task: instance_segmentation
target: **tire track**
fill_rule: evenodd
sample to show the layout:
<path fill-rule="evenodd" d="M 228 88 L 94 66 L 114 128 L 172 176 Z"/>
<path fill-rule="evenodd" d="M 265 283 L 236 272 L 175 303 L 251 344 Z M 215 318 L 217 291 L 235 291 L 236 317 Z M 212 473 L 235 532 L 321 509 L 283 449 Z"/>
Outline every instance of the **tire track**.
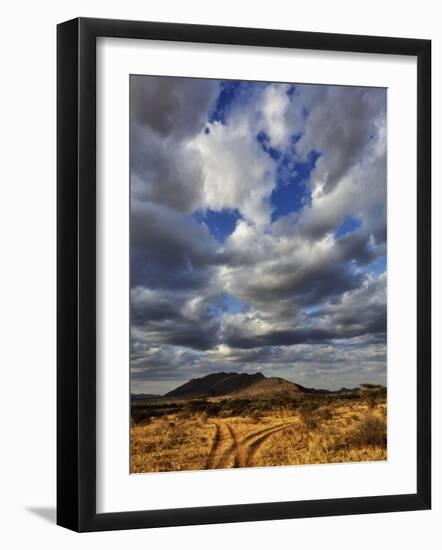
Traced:
<path fill-rule="evenodd" d="M 246 467 L 248 464 L 249 448 L 252 443 L 258 438 L 266 435 L 272 433 L 277 430 L 285 426 L 284 424 L 278 424 L 254 432 L 242 438 L 238 443 L 237 448 L 237 452 L 238 460 L 240 467 Z"/>
<path fill-rule="evenodd" d="M 228 430 L 228 436 L 223 438 L 223 440 L 230 439 L 227 447 L 217 460 L 212 460 L 211 467 L 221 469 L 232 467 L 243 467 L 250 466 L 252 458 L 251 454 L 257 441 L 260 443 L 264 441 L 273 433 L 291 426 L 294 423 L 285 424 L 281 423 L 254 432 L 240 439 L 233 427 L 229 424 L 220 424 Z"/>
<path fill-rule="evenodd" d="M 221 439 L 221 431 L 218 423 L 214 423 L 215 429 L 215 433 L 210 451 L 209 450 L 209 455 L 206 462 L 206 469 L 210 469 L 214 468 L 215 459 L 220 445 Z"/>
<path fill-rule="evenodd" d="M 207 469 L 212 469 L 225 468 L 224 464 L 225 464 L 227 460 L 235 449 L 236 445 L 236 441 L 231 428 L 228 424 L 221 422 L 215 422 L 216 430 L 212 448 L 207 461 Z M 223 450 L 227 441 L 227 449 Z"/>
<path fill-rule="evenodd" d="M 287 424 L 281 423 L 279 424 L 273 424 L 273 425 L 263 429 L 257 431 L 250 434 L 243 438 L 242 443 L 246 444 L 250 442 L 255 438 L 259 436 L 263 435 L 278 428 L 280 428 L 289 425 Z"/>
<path fill-rule="evenodd" d="M 279 426 L 274 428 L 276 429 L 270 430 L 255 439 L 250 441 L 250 443 L 247 447 L 246 455 L 244 463 L 244 466 L 249 467 L 253 466 L 253 461 L 260 447 L 264 444 L 267 439 L 276 433 L 293 426 L 297 424 L 297 422 L 293 422 Z"/>
<path fill-rule="evenodd" d="M 219 469 L 229 468 L 229 465 L 233 458 L 233 467 L 238 467 L 242 465 L 239 462 L 239 443 L 236 432 L 233 429 L 229 424 L 226 423 L 224 424 L 227 429 L 229 436 L 230 442 L 226 450 L 222 454 L 218 462 L 215 467 Z"/>
<path fill-rule="evenodd" d="M 297 422 L 283 423 L 271 426 L 254 432 L 240 439 L 234 428 L 226 422 L 218 422 L 214 422 L 216 429 L 213 444 L 207 462 L 207 469 L 225 469 L 233 467 L 248 467 L 253 466 L 253 460 L 258 450 L 265 441 L 275 433 L 297 424 Z"/>

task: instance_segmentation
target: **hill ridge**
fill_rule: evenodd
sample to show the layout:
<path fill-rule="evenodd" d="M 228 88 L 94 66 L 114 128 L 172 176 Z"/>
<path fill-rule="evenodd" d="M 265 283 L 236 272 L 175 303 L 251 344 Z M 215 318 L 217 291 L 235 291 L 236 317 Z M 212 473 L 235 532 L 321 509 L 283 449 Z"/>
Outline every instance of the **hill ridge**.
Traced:
<path fill-rule="evenodd" d="M 261 398 L 284 397 L 310 391 L 299 385 L 279 377 L 267 377 L 260 372 L 252 373 L 218 372 L 210 374 L 203 377 L 192 379 L 164 395 L 164 398 L 176 398 L 181 399 L 215 397 L 257 397 Z"/>

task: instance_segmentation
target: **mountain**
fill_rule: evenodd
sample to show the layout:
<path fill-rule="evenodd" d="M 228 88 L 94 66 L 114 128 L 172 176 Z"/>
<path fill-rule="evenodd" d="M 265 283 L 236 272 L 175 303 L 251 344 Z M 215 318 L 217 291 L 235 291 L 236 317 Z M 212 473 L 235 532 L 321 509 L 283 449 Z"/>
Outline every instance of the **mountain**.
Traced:
<path fill-rule="evenodd" d="M 222 372 L 208 375 L 204 377 L 191 380 L 173 390 L 165 395 L 164 398 L 187 399 L 192 398 L 215 397 L 256 398 L 276 398 L 291 397 L 304 392 L 304 388 L 301 386 L 278 377 L 267 377 L 260 373 L 250 374 L 233 372 L 229 373 Z"/>

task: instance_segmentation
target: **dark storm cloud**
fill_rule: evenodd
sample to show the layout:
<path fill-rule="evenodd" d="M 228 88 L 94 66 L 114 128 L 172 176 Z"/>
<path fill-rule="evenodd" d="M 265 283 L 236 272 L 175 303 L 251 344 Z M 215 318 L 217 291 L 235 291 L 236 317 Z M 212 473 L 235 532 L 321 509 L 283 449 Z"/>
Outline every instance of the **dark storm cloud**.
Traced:
<path fill-rule="evenodd" d="M 296 304 L 301 307 L 309 306 L 341 294 L 342 293 L 359 287 L 364 279 L 362 274 L 354 271 L 345 261 L 335 265 L 310 265 L 294 274 L 289 265 L 279 267 L 274 271 L 270 270 L 266 275 L 276 277 L 275 284 L 268 284 L 264 281 L 260 281 L 258 277 L 253 281 L 249 280 L 243 293 L 239 294 L 244 300 L 258 304 L 262 306 L 274 304 L 276 309 L 280 301 L 289 300 L 292 305 Z"/>
<path fill-rule="evenodd" d="M 313 362 L 317 365 L 329 365 L 332 357 L 334 361 L 345 362 L 351 362 L 356 354 L 365 353 L 365 358 L 369 359 L 371 363 L 385 362 L 385 334 L 381 333 L 377 335 L 366 335 L 349 340 L 345 339 L 334 340 L 332 344 L 326 341 L 321 343 L 296 345 L 281 347 L 270 346 L 254 348 L 245 348 L 232 350 L 229 359 L 245 364 L 283 364 Z"/>
<path fill-rule="evenodd" d="M 149 342 L 154 342 L 158 344 L 165 344 L 189 348 L 195 350 L 207 350 L 212 348 L 217 343 L 219 326 L 218 321 L 212 317 L 202 315 L 199 320 L 190 319 L 184 315 L 179 315 L 179 312 L 175 312 L 175 316 L 167 319 L 150 318 L 149 313 L 146 313 L 145 320 L 135 319 L 134 321 L 140 334 Z"/>
<path fill-rule="evenodd" d="M 366 322 L 361 326 L 353 317 L 343 318 L 343 324 L 333 330 L 329 330 L 310 328 L 295 330 L 276 331 L 261 335 L 242 335 L 235 331 L 226 331 L 225 338 L 226 343 L 232 347 L 246 349 L 270 346 L 291 346 L 299 344 L 311 344 L 329 342 L 338 339 L 359 337 L 368 334 L 385 333 L 386 329 L 386 320 L 383 312 L 373 319 Z"/>
<path fill-rule="evenodd" d="M 213 347 L 217 340 L 217 331 L 215 326 L 209 326 L 202 328 L 199 323 L 191 326 L 187 320 L 183 319 L 182 321 L 166 323 L 158 326 L 150 325 L 146 334 L 149 338 L 158 343 L 190 348 L 198 350 L 207 350 Z"/>
<path fill-rule="evenodd" d="M 154 379 L 159 380 L 176 379 L 177 375 L 177 370 L 186 371 L 191 372 L 199 362 L 199 354 L 191 350 L 177 352 L 175 347 L 164 345 L 162 346 L 151 346 L 143 349 L 143 353 L 139 355 L 133 354 L 131 361 L 131 378 L 132 382 L 139 380 L 141 381 L 147 378 L 151 380 Z M 182 375 L 185 376 L 185 371 Z"/>
<path fill-rule="evenodd" d="M 254 312 L 246 313 L 240 324 L 233 321 L 225 323 L 223 335 L 225 342 L 233 348 L 240 348 L 247 349 L 268 346 L 291 346 L 299 344 L 312 344 L 322 343 L 345 339 L 349 340 L 368 335 L 372 337 L 376 336 L 378 342 L 385 343 L 386 333 L 386 311 L 385 274 L 378 279 L 371 276 L 365 279 L 363 283 L 353 290 L 341 294 L 337 299 L 327 301 L 311 310 L 307 309 L 303 310 L 298 323 L 291 323 L 279 316 L 277 307 L 273 310 L 271 306 L 267 309 L 261 307 Z M 265 321 L 272 318 L 284 321 L 280 325 L 273 323 L 267 328 Z"/>
<path fill-rule="evenodd" d="M 207 112 L 215 99 L 219 85 L 217 81 L 185 79 L 167 77 L 131 76 L 131 194 L 134 199 L 150 201 L 166 205 L 184 212 L 193 210 L 201 195 L 202 171 L 198 154 L 189 150 L 186 144 L 186 138 L 202 131 L 207 120 Z"/>
<path fill-rule="evenodd" d="M 345 260 L 335 264 L 318 261 L 302 268 L 295 274 L 288 264 L 280 266 L 270 273 L 278 278 L 280 283 L 275 289 L 269 288 L 265 291 L 258 286 L 250 289 L 268 301 L 273 301 L 291 296 L 301 305 L 307 306 L 361 286 L 363 276 L 354 270 Z"/>
<path fill-rule="evenodd" d="M 159 291 L 152 291 L 141 287 L 137 287 L 132 290 L 131 297 L 132 308 L 131 313 L 132 322 L 139 328 L 148 322 L 160 322 L 167 321 L 172 322 L 181 318 L 181 311 L 186 300 L 187 295 L 181 292 Z"/>
<path fill-rule="evenodd" d="M 257 263 L 256 258 L 261 252 L 255 248 L 248 248 L 242 251 L 240 256 L 232 254 L 234 269 L 229 279 L 230 288 L 244 302 L 266 308 L 274 306 L 274 311 L 288 302 L 293 307 L 303 307 L 321 303 L 347 292 L 361 287 L 367 277 L 359 268 L 372 262 L 386 252 L 384 244 L 377 245 L 370 234 L 362 230 L 344 236 L 334 242 L 332 247 L 315 249 L 309 249 L 306 254 L 297 256 L 292 250 L 284 245 L 274 245 L 272 250 L 263 245 L 263 258 Z M 226 251 L 227 259 L 230 251 Z"/>
<path fill-rule="evenodd" d="M 385 335 L 387 318 L 386 315 L 386 277 L 384 273 L 378 279 L 372 276 L 366 280 L 362 286 L 353 292 L 343 296 L 333 302 L 328 302 L 320 311 L 313 314 L 314 317 L 320 318 L 320 324 L 325 327 L 333 327 L 337 330 L 349 333 L 354 330 L 363 330 L 364 334 L 377 335 Z"/>
<path fill-rule="evenodd" d="M 206 286 L 210 275 L 210 266 L 217 263 L 217 242 L 210 234 L 206 226 L 198 223 L 192 218 L 167 207 L 150 203 L 140 203 L 133 201 L 131 210 L 132 286 L 144 285 L 157 286 L 165 286 L 199 288 Z"/>
<path fill-rule="evenodd" d="M 137 333 L 139 339 L 143 339 L 148 342 L 158 342 L 202 350 L 211 348 L 217 343 L 219 336 L 220 319 L 215 306 L 220 303 L 221 297 L 207 289 L 205 295 L 201 297 L 196 297 L 194 292 L 188 290 L 178 289 L 169 290 L 165 289 L 159 289 L 153 290 L 141 287 L 135 287 L 131 293 L 131 301 L 132 323 Z"/>
<path fill-rule="evenodd" d="M 172 140 L 164 140 L 150 133 L 145 129 L 141 127 L 134 129 L 132 139 L 134 144 L 131 150 L 131 198 L 138 201 L 149 201 L 168 206 L 182 212 L 191 212 L 198 203 L 201 194 L 202 174 L 196 154 L 186 150 L 183 145 Z"/>
<path fill-rule="evenodd" d="M 207 114 L 217 95 L 219 88 L 219 81 L 213 80 L 147 76 L 133 75 L 130 82 L 131 90 L 131 119 L 138 124 L 153 130 L 164 138 L 172 136 L 179 138 L 190 135 L 202 130 L 207 121 Z"/>

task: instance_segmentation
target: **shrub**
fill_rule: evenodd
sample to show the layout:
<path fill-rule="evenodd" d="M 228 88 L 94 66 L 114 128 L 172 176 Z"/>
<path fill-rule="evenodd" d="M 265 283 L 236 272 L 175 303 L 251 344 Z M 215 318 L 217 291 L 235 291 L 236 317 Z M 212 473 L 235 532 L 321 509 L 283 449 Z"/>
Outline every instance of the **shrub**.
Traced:
<path fill-rule="evenodd" d="M 385 446 L 387 442 L 387 427 L 385 422 L 372 414 L 368 414 L 354 429 L 348 436 L 348 443 L 352 446 L 356 447 L 373 446 Z"/>
<path fill-rule="evenodd" d="M 318 420 L 327 421 L 329 421 L 333 419 L 333 415 L 329 407 L 325 407 L 321 409 L 320 409 L 316 412 L 316 416 Z"/>
<path fill-rule="evenodd" d="M 374 409 L 376 406 L 377 400 L 377 396 L 375 392 L 371 392 L 373 393 L 368 394 L 366 399 L 367 401 L 367 405 L 369 409 Z"/>
<path fill-rule="evenodd" d="M 318 428 L 318 423 L 316 417 L 316 416 L 313 411 L 309 411 L 308 409 L 304 408 L 300 408 L 298 412 L 300 418 L 306 429 L 310 431 L 314 430 Z"/>

